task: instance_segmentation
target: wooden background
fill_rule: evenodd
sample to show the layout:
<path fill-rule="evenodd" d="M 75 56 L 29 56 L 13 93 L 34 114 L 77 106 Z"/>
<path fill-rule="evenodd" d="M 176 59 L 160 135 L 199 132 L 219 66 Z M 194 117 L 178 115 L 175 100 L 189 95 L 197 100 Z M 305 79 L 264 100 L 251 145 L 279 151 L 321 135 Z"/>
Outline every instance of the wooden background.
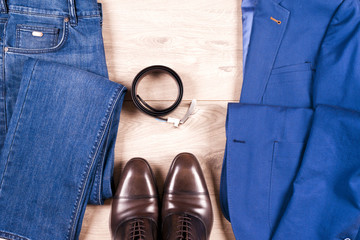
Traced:
<path fill-rule="evenodd" d="M 158 121 L 138 111 L 130 101 L 129 92 L 123 107 L 116 146 L 115 167 L 115 180 L 117 181 L 126 162 L 133 157 L 142 157 L 148 160 L 156 175 L 160 192 L 162 192 L 163 183 L 172 160 L 178 153 L 187 151 L 195 154 L 201 163 L 211 195 L 215 220 L 211 236 L 213 240 L 234 239 L 231 226 L 222 215 L 219 204 L 219 196 L 220 176 L 225 143 L 225 123 L 227 103 L 238 101 L 240 95 L 242 78 L 241 1 L 231 0 L 224 1 L 214 0 L 148 0 L 144 1 L 124 0 L 102 0 L 104 17 L 103 32 L 108 68 L 111 80 L 121 83 L 130 89 L 133 78 L 139 71 L 148 66 L 158 64 L 169 66 L 179 74 L 184 84 L 184 99 L 181 106 L 169 116 L 182 118 L 191 100 L 198 99 L 197 112 L 183 125 L 175 129 L 171 124 Z M 109 220 L 111 200 L 107 200 L 104 206 L 87 206 L 80 239 L 87 240 L 110 239 Z M 175 83 L 162 76 L 158 79 L 147 79 L 139 90 L 141 96 L 155 106 L 169 105 L 176 95 Z"/>

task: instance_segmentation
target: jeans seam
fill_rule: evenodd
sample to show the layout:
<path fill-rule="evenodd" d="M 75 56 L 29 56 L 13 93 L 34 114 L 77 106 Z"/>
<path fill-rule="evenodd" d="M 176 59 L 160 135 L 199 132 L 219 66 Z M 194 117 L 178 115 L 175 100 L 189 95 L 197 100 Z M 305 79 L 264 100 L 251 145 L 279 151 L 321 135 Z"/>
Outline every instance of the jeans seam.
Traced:
<path fill-rule="evenodd" d="M 94 163 L 97 154 L 98 154 L 101 142 L 104 137 L 107 124 L 109 123 L 111 114 L 116 106 L 117 101 L 125 88 L 124 86 L 120 87 L 119 85 L 115 91 L 109 102 L 105 117 L 103 119 L 94 144 L 91 152 L 86 166 L 83 175 L 82 173 L 83 178 L 81 179 L 80 186 L 78 190 L 78 193 L 70 221 L 70 224 L 68 229 L 68 233 L 66 239 L 71 239 L 73 238 L 76 221 L 79 215 L 79 211 L 81 199 L 84 195 L 84 191 L 87 183 L 86 179 L 89 179 L 90 171 Z"/>
<path fill-rule="evenodd" d="M 61 18 L 65 17 L 69 17 L 69 13 L 68 11 L 54 10 L 50 10 L 34 8 L 23 6 L 14 5 L 10 5 L 8 11 L 9 13 L 13 13 L 31 15 L 35 15 L 43 17 L 59 17 Z M 101 16 L 99 10 L 91 10 L 87 11 L 77 11 L 78 18 L 79 17 L 97 17 Z"/>
<path fill-rule="evenodd" d="M 3 101 L 4 120 L 5 124 L 4 131 L 4 136 L 5 136 L 7 131 L 8 125 L 7 114 L 6 97 L 6 88 L 5 71 L 5 65 L 6 57 L 5 59 L 6 54 L 3 46 L 2 52 L 3 61 L 2 68 L 2 92 L 4 100 Z M 6 32 L 7 31 L 4 31 L 3 40 L 2 38 L 3 45 L 4 47 L 5 46 Z M 7 19 L 4 25 L 4 29 L 8 28 L 7 27 L 8 22 Z"/>
<path fill-rule="evenodd" d="M 94 197 L 96 200 L 96 197 L 99 204 L 101 203 L 101 191 L 102 177 L 97 178 L 99 179 L 95 178 L 95 185 L 96 189 L 94 193 Z M 100 170 L 99 174 L 101 174 L 103 171 L 103 161 L 101 161 L 99 162 L 100 166 Z"/>
<path fill-rule="evenodd" d="M 0 235 L 1 237 L 5 237 L 12 240 L 30 240 L 30 239 L 16 234 L 7 232 L 6 231 L 0 230 Z"/>
<path fill-rule="evenodd" d="M 30 31 L 28 32 L 36 31 L 40 31 L 44 33 L 55 34 L 58 32 L 58 28 L 53 27 L 49 27 L 37 26 L 26 24 L 17 24 L 16 27 L 18 30 L 23 31 Z"/>
<path fill-rule="evenodd" d="M 95 189 L 96 189 L 94 193 L 94 197 L 99 204 L 101 203 L 101 191 L 102 177 L 99 178 L 95 177 L 94 185 Z M 104 152 L 104 157 L 103 157 L 100 162 L 99 160 L 99 165 L 100 169 L 99 173 L 100 175 L 103 171 L 103 165 L 104 161 L 103 161 L 105 158 L 105 154 Z"/>
<path fill-rule="evenodd" d="M 32 15 L 42 17 L 49 17 L 54 18 L 52 17 L 61 18 L 67 17 L 69 16 L 68 13 L 54 14 L 44 14 L 40 13 L 30 12 L 15 10 L 9 10 L 9 13 L 19 14 L 26 15 Z M 100 14 L 81 14 L 83 15 L 79 15 L 78 18 L 92 18 L 101 17 Z"/>
<path fill-rule="evenodd" d="M 103 182 L 101 177 L 99 180 L 98 187 L 98 199 L 99 203 L 100 203 L 102 199 L 101 198 L 101 187 Z M 106 156 L 106 152 L 104 149 L 104 155 L 101 162 L 101 170 L 100 172 L 102 173 L 104 169 L 103 167 L 104 167 Z M 108 131 L 109 133 L 112 125 L 112 120 L 109 124 L 109 129 Z M 110 138 L 106 138 L 105 146 L 107 146 L 109 139 Z M 113 116 L 113 112 L 110 116 L 111 119 Z"/>
<path fill-rule="evenodd" d="M 28 92 L 35 69 L 38 62 L 38 60 L 36 60 L 33 67 L 27 86 L 25 95 L 24 100 L 22 104 L 21 110 L 19 116 L 19 120 L 17 121 L 15 129 L 12 140 L 9 150 L 8 154 L 7 159 L 0 183 L 0 197 L 1 195 L 1 190 L 3 183 L 8 164 L 10 160 L 10 156 L 15 139 L 20 120 L 21 120 L 22 113 L 25 106 L 26 100 L 28 93 Z"/>
<path fill-rule="evenodd" d="M 66 13 L 60 14 L 61 13 L 57 14 L 49 14 L 41 13 L 31 12 L 16 10 L 10 10 L 7 12 L 11 13 L 20 14 L 31 15 L 35 15 L 41 17 L 54 17 L 63 18 L 68 16 L 68 13 L 64 14 Z"/>
<path fill-rule="evenodd" d="M 97 200 L 100 205 L 100 200 L 98 201 L 97 197 L 98 193 L 97 191 L 98 191 L 97 185 L 98 187 L 99 183 L 99 179 L 97 177 L 98 169 L 100 166 L 102 162 L 103 161 L 99 161 L 99 162 L 95 168 L 95 177 L 93 185 L 93 189 L 92 187 L 91 192 L 94 188 L 94 191 L 90 198 L 90 200 L 93 196 L 95 200 L 94 199 L 95 203 Z M 103 171 L 98 172 L 100 173 Z M 100 196 L 100 192 L 99 195 Z M 98 198 L 100 199 L 100 197 Z M 101 177 L 100 178 L 101 180 Z"/>
<path fill-rule="evenodd" d="M 19 47 L 20 43 L 19 45 L 20 39 L 20 32 L 19 28 L 16 28 L 16 40 L 15 45 L 18 49 Z"/>

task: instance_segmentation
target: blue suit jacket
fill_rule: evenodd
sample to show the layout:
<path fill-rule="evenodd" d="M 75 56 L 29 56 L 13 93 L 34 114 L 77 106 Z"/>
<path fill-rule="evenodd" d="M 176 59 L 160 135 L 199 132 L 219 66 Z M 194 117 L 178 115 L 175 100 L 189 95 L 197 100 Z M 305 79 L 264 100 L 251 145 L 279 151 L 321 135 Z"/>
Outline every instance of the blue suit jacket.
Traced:
<path fill-rule="evenodd" d="M 227 123 L 227 142 L 221 181 L 221 201 L 223 213 L 231 222 L 237 239 L 289 239 L 296 240 L 313 239 L 317 240 L 342 239 L 359 239 L 360 213 L 360 42 L 360 0 L 258 0 L 255 10 L 244 74 L 244 80 L 240 104 L 229 104 Z"/>

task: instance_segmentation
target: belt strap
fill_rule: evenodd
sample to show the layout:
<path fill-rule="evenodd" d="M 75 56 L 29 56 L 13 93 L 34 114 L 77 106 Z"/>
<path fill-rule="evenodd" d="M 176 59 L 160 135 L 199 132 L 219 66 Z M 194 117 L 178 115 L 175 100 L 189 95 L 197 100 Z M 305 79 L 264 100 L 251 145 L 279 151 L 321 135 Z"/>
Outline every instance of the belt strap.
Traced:
<path fill-rule="evenodd" d="M 134 80 L 132 84 L 132 91 L 131 93 L 132 99 L 136 107 L 145 113 L 154 117 L 160 118 L 160 117 L 169 113 L 173 111 L 180 103 L 182 99 L 183 95 L 183 85 L 181 80 L 178 74 L 174 71 L 168 67 L 159 65 L 154 65 L 156 66 L 151 66 L 144 69 L 138 73 Z M 178 95 L 176 100 L 170 107 L 163 109 L 156 109 L 145 102 L 137 93 L 137 86 L 140 81 L 147 75 L 156 71 L 157 71 L 169 74 L 175 80 L 178 85 Z"/>
<path fill-rule="evenodd" d="M 146 68 L 139 72 L 136 76 L 132 84 L 132 88 L 131 95 L 133 101 L 136 107 L 143 112 L 158 119 L 172 123 L 177 127 L 181 124 L 185 123 L 190 116 L 190 115 L 194 114 L 196 105 L 196 99 L 192 100 L 191 104 L 187 112 L 184 117 L 180 119 L 169 117 L 166 119 L 161 117 L 168 114 L 175 110 L 181 102 L 183 95 L 184 90 L 183 89 L 183 84 L 178 74 L 173 70 L 165 66 L 159 65 L 155 65 Z M 176 100 L 170 107 L 163 109 L 157 109 L 151 106 L 137 94 L 137 88 L 138 84 L 144 77 L 153 72 L 162 72 L 170 75 L 176 82 L 178 86 L 178 95 Z"/>

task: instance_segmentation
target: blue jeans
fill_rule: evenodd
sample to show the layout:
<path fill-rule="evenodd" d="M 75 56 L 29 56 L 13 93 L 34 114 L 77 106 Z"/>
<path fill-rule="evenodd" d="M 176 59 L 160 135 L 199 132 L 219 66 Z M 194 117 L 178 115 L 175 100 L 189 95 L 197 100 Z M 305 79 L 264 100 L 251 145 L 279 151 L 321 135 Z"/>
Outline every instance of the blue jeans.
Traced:
<path fill-rule="evenodd" d="M 2 71 L 0 85 L 0 144 L 2 148 L 0 164 L 0 237 L 7 239 L 78 239 L 82 220 L 87 203 L 102 204 L 105 199 L 112 196 L 112 182 L 114 147 L 121 107 L 126 87 L 108 80 L 101 29 L 101 9 L 95 0 L 76 0 L 53 0 L 33 1 L 21 0 L 0 1 L 0 23 L 1 41 L 3 53 L 0 60 Z"/>

